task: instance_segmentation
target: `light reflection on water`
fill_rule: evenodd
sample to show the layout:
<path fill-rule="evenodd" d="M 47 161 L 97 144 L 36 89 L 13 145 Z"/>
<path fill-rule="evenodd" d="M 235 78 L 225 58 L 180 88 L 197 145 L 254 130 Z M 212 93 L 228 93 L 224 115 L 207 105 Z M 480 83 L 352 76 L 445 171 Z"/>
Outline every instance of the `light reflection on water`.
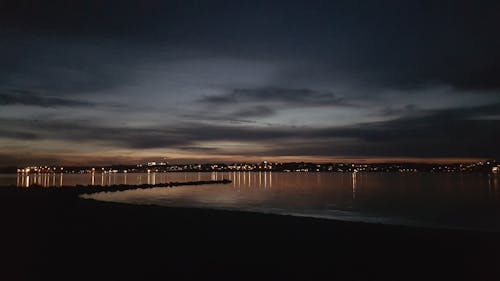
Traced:
<path fill-rule="evenodd" d="M 439 227 L 483 229 L 500 231 L 500 193 L 498 176 L 485 174 L 428 174 L 346 173 L 284 173 L 262 172 L 232 172 L 217 174 L 217 178 L 229 178 L 233 183 L 226 185 L 208 185 L 177 188 L 156 188 L 145 190 L 130 190 L 122 192 L 102 193 L 85 196 L 93 199 L 126 203 L 237 210 L 339 219 L 348 220 Z"/>
<path fill-rule="evenodd" d="M 33 184 L 46 185 L 86 185 L 135 184 L 230 179 L 232 183 L 225 185 L 212 185 L 188 186 L 173 188 L 158 188 L 94 194 L 85 197 L 99 200 L 140 204 L 152 204 L 172 206 L 227 209 L 351 220 L 403 224 L 482 229 L 500 231 L 500 176 L 492 174 L 436 174 L 425 173 L 405 174 L 373 173 L 287 173 L 265 172 L 216 172 L 212 173 L 161 173 L 141 174 L 137 173 L 121 174 L 60 174 L 0 175 L 0 185 L 9 185 L 16 184 L 22 188 Z"/>
<path fill-rule="evenodd" d="M 19 187 L 28 187 L 32 186 L 53 187 L 83 185 L 88 185 L 92 186 L 97 185 L 106 186 L 120 184 L 136 185 L 145 184 L 157 184 L 171 182 L 196 181 L 207 180 L 221 180 L 223 177 L 228 178 L 227 174 L 217 173 L 156 173 L 91 173 L 81 174 L 59 173 L 30 173 L 6 174 L 0 175 L 0 186 L 11 185 L 15 185 Z"/>

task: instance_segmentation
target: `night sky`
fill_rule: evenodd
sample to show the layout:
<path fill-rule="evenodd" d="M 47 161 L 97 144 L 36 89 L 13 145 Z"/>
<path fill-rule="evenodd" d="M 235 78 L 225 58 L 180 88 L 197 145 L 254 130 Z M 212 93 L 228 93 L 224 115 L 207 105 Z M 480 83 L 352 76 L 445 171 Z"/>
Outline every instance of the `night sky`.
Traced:
<path fill-rule="evenodd" d="M 338 158 L 500 158 L 500 1 L 191 1 L 0 1 L 0 165 L 43 163 L 122 163 L 167 157 L 173 161 L 225 160 L 229 161 L 274 159 L 295 160 L 324 160 Z"/>

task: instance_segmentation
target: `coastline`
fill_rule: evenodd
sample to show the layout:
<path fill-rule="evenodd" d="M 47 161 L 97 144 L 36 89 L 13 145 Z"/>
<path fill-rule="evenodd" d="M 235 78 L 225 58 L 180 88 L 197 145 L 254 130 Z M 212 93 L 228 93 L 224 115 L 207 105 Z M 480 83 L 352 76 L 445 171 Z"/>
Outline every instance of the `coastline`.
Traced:
<path fill-rule="evenodd" d="M 103 202 L 78 198 L 74 192 L 28 192 L 22 189 L 0 188 L 1 215 L 3 224 L 2 239 L 5 248 L 1 263 L 5 269 L 0 274 L 4 280 L 30 280 L 50 278 L 89 279 L 132 279 L 141 280 L 159 277 L 166 279 L 216 278 L 220 280 L 263 279 L 277 279 L 330 280 L 338 276 L 339 280 L 372 278 L 385 279 L 422 279 L 499 280 L 500 246 L 498 235 L 489 232 L 419 228 L 281 215 L 219 210 L 170 207 Z"/>
<path fill-rule="evenodd" d="M 483 227 L 473 227 L 457 226 L 441 225 L 437 223 L 428 223 L 417 220 L 398 218 L 398 219 L 372 215 L 364 215 L 358 212 L 339 210 L 332 215 L 331 212 L 327 214 L 316 212 L 307 212 L 277 211 L 266 208 L 247 208 L 225 207 L 218 207 L 203 205 L 194 205 L 184 206 L 181 204 L 168 204 L 141 202 L 134 202 L 118 201 L 103 199 L 96 199 L 92 196 L 94 193 L 85 193 L 78 196 L 85 200 L 92 200 L 100 202 L 115 203 L 138 206 L 154 206 L 177 209 L 209 210 L 216 211 L 224 211 L 242 213 L 249 213 L 266 215 L 283 216 L 302 218 L 316 219 L 339 222 L 361 223 L 373 225 L 403 227 L 421 229 L 438 230 L 450 230 L 474 232 L 480 232 L 500 234 L 500 230 Z M 112 191 L 101 191 L 94 194 L 107 193 Z"/>

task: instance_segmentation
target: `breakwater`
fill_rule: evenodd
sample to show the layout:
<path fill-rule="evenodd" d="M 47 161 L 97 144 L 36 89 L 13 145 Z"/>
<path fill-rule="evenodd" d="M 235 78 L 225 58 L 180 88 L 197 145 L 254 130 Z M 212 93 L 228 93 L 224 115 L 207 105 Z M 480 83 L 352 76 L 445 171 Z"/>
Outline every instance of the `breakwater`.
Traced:
<path fill-rule="evenodd" d="M 18 190 L 23 190 L 27 192 L 35 192 L 39 191 L 48 192 L 60 192 L 67 193 L 65 192 L 80 194 L 86 194 L 105 191 L 108 192 L 119 191 L 123 191 L 133 189 L 161 188 L 161 187 L 168 188 L 184 186 L 194 186 L 198 185 L 219 184 L 226 184 L 231 183 L 231 180 L 225 179 L 220 180 L 211 180 L 195 181 L 175 182 L 171 182 L 155 184 L 149 184 L 129 185 L 125 184 L 109 185 L 86 185 L 64 186 L 53 186 L 45 187 L 37 185 L 33 185 L 29 187 L 23 188 L 12 186 L 7 186 L 2 188 L 14 188 Z"/>

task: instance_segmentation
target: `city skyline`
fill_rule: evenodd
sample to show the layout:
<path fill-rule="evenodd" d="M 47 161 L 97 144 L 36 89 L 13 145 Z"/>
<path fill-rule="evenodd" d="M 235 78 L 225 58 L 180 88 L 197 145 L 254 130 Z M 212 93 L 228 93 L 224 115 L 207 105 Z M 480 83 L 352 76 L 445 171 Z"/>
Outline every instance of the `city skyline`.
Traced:
<path fill-rule="evenodd" d="M 456 157 L 438 158 L 390 157 L 367 157 L 363 156 L 355 157 L 321 157 L 295 156 L 273 157 L 244 156 L 240 158 L 234 156 L 220 157 L 209 157 L 205 155 L 197 157 L 185 158 L 156 157 L 134 158 L 123 158 L 116 156 L 96 160 L 96 157 L 89 158 L 73 155 L 61 160 L 38 158 L 25 160 L 21 162 L 6 162 L 0 165 L 0 168 L 27 167 L 28 166 L 54 166 L 89 167 L 93 166 L 98 167 L 104 167 L 120 165 L 146 165 L 151 162 L 173 164 L 171 165 L 222 163 L 224 164 L 247 163 L 255 164 L 264 162 L 281 163 L 319 163 L 321 164 L 336 163 L 368 164 L 389 163 L 418 164 L 450 164 L 473 163 L 497 160 L 493 158 L 460 158 Z"/>

